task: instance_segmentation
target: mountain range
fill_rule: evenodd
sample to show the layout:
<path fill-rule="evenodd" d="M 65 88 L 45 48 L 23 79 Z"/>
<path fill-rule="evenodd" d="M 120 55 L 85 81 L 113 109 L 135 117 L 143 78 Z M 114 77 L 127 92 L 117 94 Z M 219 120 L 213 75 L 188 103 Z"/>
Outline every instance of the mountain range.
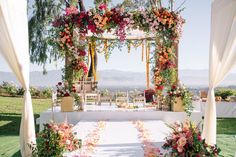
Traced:
<path fill-rule="evenodd" d="M 131 72 L 127 71 L 111 70 L 101 70 L 103 71 L 98 71 L 97 75 L 99 84 L 99 87 L 104 88 L 112 87 L 117 88 L 123 87 L 130 88 L 140 88 L 145 87 L 146 83 L 146 79 L 145 72 Z M 208 71 L 206 70 L 180 70 L 179 73 L 179 77 L 182 83 L 189 87 L 197 88 L 198 87 L 207 87 L 208 83 Z M 30 73 L 30 85 L 33 86 L 41 87 L 50 86 L 54 86 L 57 82 L 61 81 L 61 77 L 62 73 L 60 70 L 51 70 L 53 71 L 48 71 L 46 75 L 44 75 L 42 71 L 34 71 Z M 0 72 L 0 82 L 4 81 L 13 82 L 17 84 L 19 84 L 13 73 L 9 72 Z M 236 73 L 232 73 L 227 76 L 227 78 L 219 85 L 222 86 L 232 86 L 236 85 Z"/>

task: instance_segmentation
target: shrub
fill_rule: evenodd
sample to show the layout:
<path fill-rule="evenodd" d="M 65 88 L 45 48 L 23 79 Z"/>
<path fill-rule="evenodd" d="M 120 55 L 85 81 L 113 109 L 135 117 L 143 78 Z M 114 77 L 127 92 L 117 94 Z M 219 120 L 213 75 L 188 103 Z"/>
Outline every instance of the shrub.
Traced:
<path fill-rule="evenodd" d="M 20 96 L 24 95 L 24 90 L 25 92 L 24 88 L 20 87 L 17 89 L 17 95 L 21 95 Z"/>
<path fill-rule="evenodd" d="M 38 90 L 38 89 L 34 87 L 30 87 L 30 90 L 31 96 L 38 97 L 40 97 L 40 90 Z"/>
<path fill-rule="evenodd" d="M 3 81 L 2 85 L 1 86 L 1 90 L 2 88 L 1 92 L 7 94 L 9 94 L 11 96 L 16 96 L 17 94 L 17 88 L 15 84 L 11 83 L 10 83 Z"/>
<path fill-rule="evenodd" d="M 231 89 L 219 88 L 221 89 L 217 89 L 215 93 L 215 96 L 219 96 L 223 98 L 221 99 L 225 99 L 230 96 L 236 95 L 236 90 Z"/>
<path fill-rule="evenodd" d="M 44 89 L 41 91 L 41 96 L 45 98 L 50 98 L 52 95 L 52 89 L 48 87 Z"/>

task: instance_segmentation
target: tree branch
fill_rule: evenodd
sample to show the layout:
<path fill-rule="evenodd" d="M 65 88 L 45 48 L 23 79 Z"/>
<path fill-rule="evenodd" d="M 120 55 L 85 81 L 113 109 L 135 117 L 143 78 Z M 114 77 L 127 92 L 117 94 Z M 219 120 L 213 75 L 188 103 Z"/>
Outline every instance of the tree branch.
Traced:
<path fill-rule="evenodd" d="M 83 0 L 78 0 L 79 8 L 80 6 L 80 11 L 86 11 Z"/>

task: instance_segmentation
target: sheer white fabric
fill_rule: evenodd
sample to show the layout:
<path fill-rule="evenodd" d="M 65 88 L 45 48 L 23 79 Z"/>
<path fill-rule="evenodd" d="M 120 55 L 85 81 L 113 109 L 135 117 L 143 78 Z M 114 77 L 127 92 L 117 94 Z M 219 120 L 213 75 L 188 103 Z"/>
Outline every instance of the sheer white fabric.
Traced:
<path fill-rule="evenodd" d="M 20 134 L 20 140 L 21 152 L 22 156 L 26 157 L 27 156 L 31 156 L 31 152 L 28 144 L 32 142 L 35 143 L 35 130 L 33 113 L 32 106 L 31 96 L 29 90 L 29 53 L 28 34 L 28 30 L 27 7 L 27 0 L 0 0 L 0 52 L 3 56 L 9 65 L 21 84 L 25 90 L 23 106 L 21 123 Z"/>
<path fill-rule="evenodd" d="M 205 112 L 204 125 L 203 132 L 203 136 L 208 144 L 216 144 L 216 106 L 214 93 L 214 89 L 225 77 L 234 66 L 236 63 L 236 0 L 216 0 L 212 1 L 211 22 L 211 35 L 210 46 L 210 50 L 209 81 L 209 88 L 207 104 Z"/>

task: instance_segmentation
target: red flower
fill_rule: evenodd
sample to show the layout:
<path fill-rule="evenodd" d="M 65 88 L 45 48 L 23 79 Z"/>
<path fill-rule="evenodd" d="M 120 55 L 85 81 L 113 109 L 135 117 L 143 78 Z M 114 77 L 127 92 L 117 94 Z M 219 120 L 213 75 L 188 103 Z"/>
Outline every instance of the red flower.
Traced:
<path fill-rule="evenodd" d="M 99 9 L 102 10 L 106 10 L 107 9 L 107 5 L 103 3 L 101 5 L 100 3 Z"/>
<path fill-rule="evenodd" d="M 175 84 L 174 86 L 173 84 L 172 89 L 176 89 L 177 88 Z"/>
<path fill-rule="evenodd" d="M 69 93 L 65 93 L 64 96 L 67 97 L 65 96 L 70 96 L 70 94 Z"/>
<path fill-rule="evenodd" d="M 87 13 L 83 11 L 81 12 L 80 13 L 79 19 L 83 19 L 87 14 Z"/>
<path fill-rule="evenodd" d="M 93 33 L 97 32 L 96 31 L 96 26 L 93 24 L 89 24 L 88 26 L 88 30 L 89 30 Z"/>
<path fill-rule="evenodd" d="M 198 135 L 198 140 L 201 141 L 202 140 L 201 135 Z"/>
<path fill-rule="evenodd" d="M 82 50 L 79 50 L 79 56 L 85 56 L 86 55 L 86 51 Z"/>
<path fill-rule="evenodd" d="M 157 85 L 156 88 L 156 90 L 163 90 L 164 88 L 164 86 L 162 85 Z"/>

